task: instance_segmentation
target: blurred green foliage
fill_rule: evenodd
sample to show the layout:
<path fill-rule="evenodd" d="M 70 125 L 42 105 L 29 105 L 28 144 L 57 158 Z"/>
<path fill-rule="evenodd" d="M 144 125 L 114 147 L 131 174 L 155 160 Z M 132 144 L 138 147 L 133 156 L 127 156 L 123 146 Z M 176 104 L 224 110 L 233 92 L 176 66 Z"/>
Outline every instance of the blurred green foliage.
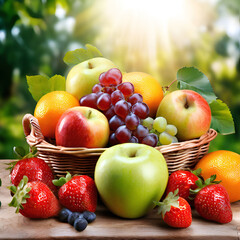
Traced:
<path fill-rule="evenodd" d="M 194 66 L 198 68 L 208 76 L 217 96 L 229 105 L 234 118 L 237 134 L 225 136 L 219 136 L 210 144 L 210 151 L 225 149 L 240 153 L 240 41 L 226 31 L 216 32 L 213 22 L 224 21 L 225 17 L 238 18 L 240 4 L 238 0 L 219 0 L 212 6 L 214 14 L 210 15 L 209 22 L 205 23 L 205 31 L 195 40 L 189 44 L 180 47 L 172 44 L 173 56 L 168 56 L 164 48 L 159 47 L 156 51 L 157 60 L 154 64 L 146 59 L 138 52 L 128 53 L 127 46 L 120 43 L 116 45 L 112 44 L 107 41 L 110 35 L 104 35 L 103 27 L 106 27 L 108 23 L 102 24 L 100 4 L 93 0 L 81 0 L 77 1 L 71 0 L 0 0 L 0 70 L 1 74 L 0 101 L 0 158 L 13 158 L 12 151 L 13 146 L 23 145 L 27 147 L 21 123 L 21 119 L 25 113 L 33 113 L 36 104 L 28 90 L 26 75 L 42 74 L 50 77 L 56 74 L 65 75 L 68 70 L 67 66 L 63 61 L 63 57 L 67 51 L 81 47 L 88 43 L 95 45 L 100 49 L 104 56 L 111 59 L 128 71 L 141 71 L 150 73 L 157 77 L 162 84 L 168 84 L 176 77 L 176 73 L 179 68 L 185 66 Z"/>

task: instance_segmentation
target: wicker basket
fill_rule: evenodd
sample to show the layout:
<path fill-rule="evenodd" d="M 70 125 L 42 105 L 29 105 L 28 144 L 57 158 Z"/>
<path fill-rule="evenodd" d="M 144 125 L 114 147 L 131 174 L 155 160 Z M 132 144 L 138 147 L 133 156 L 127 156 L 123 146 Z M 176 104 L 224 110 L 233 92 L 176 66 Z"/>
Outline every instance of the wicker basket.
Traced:
<path fill-rule="evenodd" d="M 101 154 L 106 148 L 68 148 L 54 145 L 51 141 L 45 139 L 41 132 L 38 120 L 30 114 L 26 114 L 23 118 L 23 127 L 27 142 L 31 147 L 34 146 L 38 149 L 37 156 L 46 161 L 52 169 L 57 177 L 64 176 L 68 170 L 72 174 L 84 174 L 93 177 L 95 166 L 98 159 Z M 179 169 L 186 168 L 192 168 L 208 151 L 210 141 L 214 139 L 217 135 L 217 131 L 211 129 L 199 138 L 183 142 L 175 143 L 168 145 L 156 147 L 163 155 L 165 157 L 168 167 L 170 173 Z"/>

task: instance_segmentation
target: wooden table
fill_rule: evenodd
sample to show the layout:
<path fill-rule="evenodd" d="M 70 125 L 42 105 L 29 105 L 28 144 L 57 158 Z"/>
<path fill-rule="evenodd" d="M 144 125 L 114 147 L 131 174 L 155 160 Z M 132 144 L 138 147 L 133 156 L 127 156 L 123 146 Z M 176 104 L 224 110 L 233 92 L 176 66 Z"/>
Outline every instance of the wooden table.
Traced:
<path fill-rule="evenodd" d="M 206 221 L 200 218 L 194 210 L 193 213 L 193 221 L 191 226 L 186 229 L 174 229 L 166 226 L 154 210 L 147 216 L 141 219 L 129 220 L 119 218 L 113 215 L 103 206 L 99 206 L 96 213 L 98 218 L 92 223 L 82 232 L 77 232 L 73 227 L 66 223 L 57 222 L 59 221 L 55 218 L 43 220 L 32 220 L 24 217 L 20 214 L 15 214 L 15 209 L 7 206 L 11 198 L 9 191 L 6 187 L 10 185 L 9 173 L 5 170 L 6 166 L 5 163 L 9 162 L 9 160 L 0 160 L 0 177 L 2 180 L 3 185 L 0 189 L 0 199 L 2 202 L 2 206 L 0 209 L 0 239 L 185 239 L 204 239 L 209 240 L 213 239 L 224 240 L 229 240 L 231 239 L 240 240 L 240 201 L 232 204 L 233 216 L 232 222 L 227 224 L 220 224 Z"/>

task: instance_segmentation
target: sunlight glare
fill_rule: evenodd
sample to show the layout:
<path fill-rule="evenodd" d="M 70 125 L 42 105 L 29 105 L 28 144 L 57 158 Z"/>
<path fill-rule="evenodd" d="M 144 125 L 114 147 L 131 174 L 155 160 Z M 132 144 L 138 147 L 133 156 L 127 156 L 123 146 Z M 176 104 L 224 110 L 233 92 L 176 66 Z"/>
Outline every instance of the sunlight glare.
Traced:
<path fill-rule="evenodd" d="M 106 0 L 104 1 L 99 1 L 99 5 L 96 8 L 97 12 L 101 8 L 101 26 L 96 43 L 104 47 L 104 51 L 110 54 L 114 51 L 116 55 L 121 55 L 129 69 L 140 68 L 144 67 L 148 64 L 151 72 L 156 72 L 162 62 L 158 59 L 168 59 L 173 62 L 175 52 L 178 47 L 183 48 L 188 45 L 193 40 L 199 38 L 199 31 L 207 19 L 206 15 L 209 13 L 200 10 L 205 8 L 206 4 L 200 1 L 184 0 Z M 202 14 L 196 14 L 199 10 Z"/>

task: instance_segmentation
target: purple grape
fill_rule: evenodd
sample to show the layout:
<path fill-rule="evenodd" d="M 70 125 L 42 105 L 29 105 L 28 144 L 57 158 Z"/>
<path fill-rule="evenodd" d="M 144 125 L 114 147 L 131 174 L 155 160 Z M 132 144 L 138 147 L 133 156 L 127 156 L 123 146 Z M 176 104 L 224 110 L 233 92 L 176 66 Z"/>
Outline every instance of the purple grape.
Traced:
<path fill-rule="evenodd" d="M 128 82 L 124 82 L 117 86 L 117 89 L 121 91 L 123 94 L 125 98 L 127 98 L 131 96 L 134 92 L 134 87 L 132 83 Z"/>
<path fill-rule="evenodd" d="M 149 113 L 149 109 L 146 103 L 140 102 L 135 103 L 132 107 L 132 112 L 136 114 L 140 119 L 144 119 L 148 117 Z"/>
<path fill-rule="evenodd" d="M 91 94 L 86 95 L 81 98 L 80 101 L 80 106 L 84 106 L 93 108 L 97 109 L 97 100 L 98 98 L 96 94 L 95 93 L 91 93 Z"/>
<path fill-rule="evenodd" d="M 129 111 L 129 107 L 126 101 L 125 100 L 122 100 L 118 101 L 115 105 L 114 109 L 115 113 L 123 119 L 125 119 L 125 118 L 129 113 L 130 109 Z"/>
<path fill-rule="evenodd" d="M 107 118 L 109 121 L 115 114 L 114 107 L 112 104 L 108 110 L 103 112 L 104 114 Z"/>
<path fill-rule="evenodd" d="M 124 100 L 124 96 L 120 90 L 115 90 L 111 95 L 111 102 L 114 106 L 118 101 L 123 100 Z"/>
<path fill-rule="evenodd" d="M 131 137 L 131 131 L 124 125 L 120 126 L 115 132 L 115 136 L 117 140 L 121 143 L 125 143 L 128 142 Z"/>
<path fill-rule="evenodd" d="M 124 122 L 119 116 L 115 115 L 109 120 L 109 126 L 111 130 L 116 131 L 118 128 L 119 127 L 125 124 L 124 123 Z"/>
<path fill-rule="evenodd" d="M 141 94 L 135 93 L 133 95 L 128 98 L 128 102 L 132 104 L 133 105 L 138 102 L 143 102 L 143 98 Z"/>
<path fill-rule="evenodd" d="M 141 125 L 136 126 L 138 127 L 133 131 L 133 135 L 138 138 L 139 142 L 141 142 L 143 138 L 147 136 L 149 133 L 149 132 L 148 128 L 147 128 L 140 124 Z"/>
<path fill-rule="evenodd" d="M 120 143 L 117 139 L 115 135 L 115 133 L 112 133 L 109 138 L 109 144 L 112 146 Z"/>
<path fill-rule="evenodd" d="M 156 147 L 158 142 L 158 136 L 156 134 L 152 133 L 149 134 L 142 139 L 141 143 L 144 144 L 154 147 Z"/>
<path fill-rule="evenodd" d="M 96 93 L 101 92 L 102 86 L 99 84 L 95 84 L 92 89 L 92 93 Z"/>
<path fill-rule="evenodd" d="M 102 94 L 98 99 L 97 102 L 97 106 L 100 110 L 105 111 L 109 109 L 111 105 L 110 95 L 106 93 Z"/>
<path fill-rule="evenodd" d="M 128 129 L 133 130 L 135 130 L 140 123 L 140 120 L 138 116 L 133 113 L 130 113 L 130 114 L 126 116 L 125 121 L 125 123 Z"/>
<path fill-rule="evenodd" d="M 138 143 L 139 142 L 138 139 L 134 136 L 132 136 L 129 141 L 131 143 Z"/>

